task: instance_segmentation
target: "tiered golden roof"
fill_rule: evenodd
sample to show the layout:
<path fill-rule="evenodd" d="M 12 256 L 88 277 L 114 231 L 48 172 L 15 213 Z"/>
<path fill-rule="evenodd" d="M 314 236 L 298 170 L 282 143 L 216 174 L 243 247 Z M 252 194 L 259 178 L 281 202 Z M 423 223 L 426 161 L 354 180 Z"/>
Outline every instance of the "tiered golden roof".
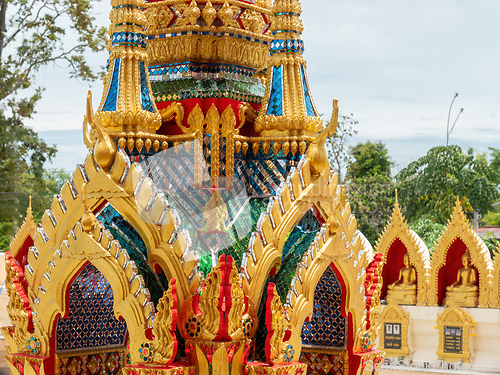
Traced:
<path fill-rule="evenodd" d="M 227 63 L 252 68 L 258 70 L 264 68 L 267 62 L 268 45 L 272 38 L 268 35 L 272 17 L 270 0 L 262 0 L 252 3 L 236 0 L 215 1 L 203 0 L 187 2 L 183 0 L 166 0 L 146 4 L 145 14 L 147 19 L 148 53 L 152 64 L 163 63 L 192 62 Z"/>
<path fill-rule="evenodd" d="M 109 58 L 109 69 L 104 81 L 104 87 L 102 99 L 96 114 L 102 121 L 104 127 L 112 131 L 143 131 L 154 133 L 161 126 L 162 121 L 151 94 L 148 69 L 148 56 L 146 50 L 146 36 L 143 31 L 146 20 L 142 9 L 146 6 L 144 0 L 111 0 L 113 8 L 110 13 L 111 23 L 109 33 L 111 37 L 108 42 Z"/>
<path fill-rule="evenodd" d="M 271 43 L 270 51 L 271 55 L 267 66 L 266 81 L 266 91 L 261 108 L 255 122 L 255 130 L 263 136 L 274 135 L 286 135 L 290 136 L 315 135 L 321 131 L 323 122 L 314 104 L 310 91 L 306 73 L 306 62 L 302 55 L 304 48 L 304 42 L 300 38 L 303 28 L 300 16 L 302 9 L 299 0 L 275 0 L 273 9 L 274 17 L 271 27 L 271 31 L 274 38 Z"/>

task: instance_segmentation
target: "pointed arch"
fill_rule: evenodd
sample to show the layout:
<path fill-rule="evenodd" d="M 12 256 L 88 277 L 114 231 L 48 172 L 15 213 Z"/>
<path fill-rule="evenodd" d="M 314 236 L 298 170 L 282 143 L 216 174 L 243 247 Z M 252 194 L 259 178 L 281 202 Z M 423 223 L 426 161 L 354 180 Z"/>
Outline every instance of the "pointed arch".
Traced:
<path fill-rule="evenodd" d="M 108 173 L 97 166 L 93 153 L 89 152 L 84 164 L 78 165 L 71 179 L 64 184 L 59 195 L 55 196 L 50 210 L 46 211 L 42 221 L 42 226 L 37 229 L 34 238 L 34 244 L 28 253 L 26 278 L 35 291 L 42 284 L 46 266 L 52 259 L 57 251 L 68 237 L 83 214 L 83 209 L 79 197 L 83 183 L 87 184 L 87 199 L 90 208 L 96 211 L 107 201 L 136 229 L 145 244 L 151 268 L 158 264 L 169 278 L 177 278 L 178 296 L 180 302 L 192 294 L 200 282 L 195 258 L 186 256 L 189 242 L 182 233 L 180 220 L 169 208 L 165 198 L 156 190 L 152 181 L 148 179 L 138 164 L 131 165 L 128 157 L 123 150 L 119 150 Z"/>
<path fill-rule="evenodd" d="M 242 267 L 245 275 L 244 286 L 249 296 L 258 307 L 267 279 L 272 269 L 280 266 L 283 249 L 290 232 L 314 204 L 323 217 L 327 216 L 325 211 L 332 215 L 339 208 L 342 194 L 339 194 L 336 174 L 331 177 L 328 172 L 321 175 L 315 181 L 311 181 L 311 175 L 308 158 L 304 155 L 296 169 L 292 168 L 286 182 L 281 184 L 275 196 L 270 200 L 267 211 L 262 213 L 257 224 L 257 231 L 252 234 L 249 244 L 249 253 L 243 254 Z"/>
<path fill-rule="evenodd" d="M 417 305 L 426 305 L 427 300 L 425 283 L 426 277 L 430 270 L 430 253 L 423 241 L 414 231 L 410 229 L 401 211 L 396 196 L 396 200 L 392 215 L 390 220 L 376 244 L 376 251 L 383 254 L 385 264 L 382 271 L 383 283 L 381 298 L 384 299 L 386 295 L 387 286 L 398 280 L 399 274 L 399 270 L 404 266 L 403 259 L 404 254 L 408 254 L 411 267 L 414 266 L 417 274 Z"/>
<path fill-rule="evenodd" d="M 447 283 L 444 276 L 448 276 L 456 281 L 456 272 L 461 267 L 460 258 L 467 251 L 470 256 L 472 266 L 478 271 L 479 303 L 479 307 L 488 307 L 489 293 L 487 283 L 487 278 L 493 271 L 493 265 L 489 251 L 482 239 L 475 233 L 462 210 L 458 196 L 454 211 L 444 231 L 438 241 L 435 247 L 431 262 L 430 283 L 430 288 L 428 298 L 428 305 L 432 306 L 436 306 L 440 305 L 444 296 Z"/>
<path fill-rule="evenodd" d="M 154 304 L 150 302 L 149 291 L 145 286 L 142 277 L 138 275 L 135 263 L 131 261 L 126 250 L 122 248 L 117 240 L 112 239 L 99 221 L 92 233 L 83 232 L 79 222 L 49 263 L 37 296 L 34 305 L 43 330 L 48 333 L 53 332 L 53 328 L 59 316 L 67 315 L 69 307 L 69 289 L 74 279 L 87 264 L 92 264 L 106 279 L 110 285 L 114 296 L 113 309 L 116 318 L 123 318 L 126 322 L 130 337 L 130 342 L 132 361 L 138 361 L 138 352 L 134 349 L 147 340 L 145 330 L 152 325 L 154 317 Z"/>

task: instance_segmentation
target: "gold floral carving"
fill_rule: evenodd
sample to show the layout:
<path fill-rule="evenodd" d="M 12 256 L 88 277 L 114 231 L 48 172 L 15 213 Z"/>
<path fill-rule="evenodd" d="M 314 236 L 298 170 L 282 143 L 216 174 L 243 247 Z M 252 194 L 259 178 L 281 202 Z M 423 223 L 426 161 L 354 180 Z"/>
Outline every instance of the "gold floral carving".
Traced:
<path fill-rule="evenodd" d="M 13 259 L 9 252 L 7 253 L 5 266 L 6 268 L 6 273 L 5 286 L 9 300 L 6 308 L 10 321 L 14 328 L 12 336 L 15 343 L 15 348 L 11 348 L 21 353 L 26 352 L 29 339 L 31 335 L 27 328 L 32 324 L 27 309 L 32 310 L 26 300 L 27 297 L 22 290 L 22 288 L 16 288 L 16 284 L 20 285 L 19 277 L 25 277 L 15 272 L 11 265 L 10 259 Z"/>
<path fill-rule="evenodd" d="M 401 355 L 406 358 L 409 354 L 408 333 L 410 318 L 410 312 L 407 313 L 398 305 L 391 303 L 385 306 L 380 315 L 379 320 L 382 329 L 381 329 L 379 345 L 386 353 L 390 357 L 397 357 Z M 401 328 L 401 348 L 399 349 L 389 348 L 385 347 L 385 336 L 386 332 L 385 327 L 385 323 L 394 324 L 392 323 L 400 324 Z"/>
<path fill-rule="evenodd" d="M 480 237 L 475 233 L 462 210 L 460 200 L 457 198 L 454 211 L 444 231 L 436 244 L 431 261 L 430 279 L 428 305 L 433 306 L 438 306 L 438 279 L 439 271 L 446 262 L 446 256 L 450 247 L 459 238 L 466 246 L 472 265 L 476 268 L 479 275 L 479 307 L 491 307 L 490 301 L 496 297 L 489 297 L 495 291 L 488 287 L 488 277 L 493 274 L 493 263 L 488 249 Z"/>
<path fill-rule="evenodd" d="M 167 28 L 170 23 L 174 17 L 174 15 L 168 6 L 155 7 L 147 6 L 146 4 L 146 8 L 144 13 L 147 20 L 145 25 L 148 30 Z"/>
<path fill-rule="evenodd" d="M 470 363 L 470 359 L 471 353 L 469 348 L 469 344 L 471 329 L 474 328 L 474 323 L 471 317 L 466 312 L 456 305 L 452 305 L 445 309 L 443 313 L 438 315 L 436 321 L 439 332 L 439 337 L 438 350 L 436 353 L 439 358 L 449 362 L 457 362 L 458 359 L 465 363 Z M 445 350 L 445 327 L 447 326 L 460 327 L 462 336 L 461 345 L 462 343 L 461 353 L 450 353 Z"/>
<path fill-rule="evenodd" d="M 279 294 L 277 292 L 275 284 L 269 283 L 267 294 L 266 311 L 266 325 L 268 333 L 265 346 L 267 363 L 274 365 L 285 362 L 285 354 L 288 344 L 288 340 L 290 336 L 290 332 L 291 326 L 284 315 L 284 311 Z"/>
<path fill-rule="evenodd" d="M 208 0 L 202 12 L 202 16 L 205 22 L 207 27 L 211 27 L 213 23 L 216 18 L 217 12 L 213 6 L 210 0 Z"/>
<path fill-rule="evenodd" d="M 156 307 L 157 309 L 157 313 L 153 322 L 153 333 L 155 338 L 153 344 L 155 349 L 154 354 L 154 362 L 160 364 L 168 365 L 175 359 L 177 348 L 177 342 L 175 334 L 177 319 L 177 307 L 176 284 L 176 280 L 172 278 L 168 289 L 160 299 Z"/>
<path fill-rule="evenodd" d="M 398 201 L 396 191 L 396 199 L 391 219 L 384 229 L 384 231 L 377 241 L 375 248 L 377 252 L 383 253 L 385 260 L 392 244 L 398 239 L 402 242 L 406 249 L 409 257 L 410 265 L 415 267 L 417 275 L 417 305 L 427 305 L 427 287 L 430 275 L 430 254 L 425 244 L 415 232 L 409 228 L 407 223 L 401 211 Z"/>
<path fill-rule="evenodd" d="M 184 338 L 198 342 L 205 341 L 216 341 L 227 340 L 235 342 L 253 337 L 256 329 L 256 320 L 255 309 L 251 300 L 246 298 L 241 286 L 242 280 L 231 256 L 222 255 L 218 263 L 206 277 L 205 285 L 200 294 L 188 298 L 182 306 L 179 327 L 181 333 Z"/>
<path fill-rule="evenodd" d="M 244 26 L 246 30 L 249 30 L 254 33 L 261 34 L 263 30 L 266 25 L 266 23 L 262 17 L 261 13 L 250 9 L 245 9 L 240 18 L 240 19 Z"/>
<path fill-rule="evenodd" d="M 230 27 L 239 28 L 239 26 L 238 22 L 233 19 L 234 14 L 239 11 L 239 7 L 234 6 L 230 6 L 228 2 L 226 1 L 225 1 L 222 7 L 217 13 L 218 18 L 219 18 L 225 27 Z"/>
<path fill-rule="evenodd" d="M 237 39 L 227 36 L 216 37 L 211 35 L 199 35 L 190 34 L 167 38 L 162 38 L 152 39 L 148 41 L 148 53 L 150 64 L 158 64 L 170 62 L 179 62 L 189 60 L 200 60 L 212 62 L 219 61 L 225 61 L 231 64 L 236 64 L 256 69 L 261 69 L 265 67 L 267 60 L 268 46 L 262 43 L 251 42 L 245 39 Z M 232 29 L 227 28 L 227 32 Z"/>
<path fill-rule="evenodd" d="M 197 21 L 201 14 L 201 12 L 195 0 L 192 0 L 188 8 L 183 13 L 184 17 L 188 20 L 190 24 L 195 25 L 196 25 Z M 179 19 L 178 22 L 180 21 Z"/>
<path fill-rule="evenodd" d="M 175 116 L 175 120 L 177 127 L 178 125 L 185 134 L 188 130 L 182 125 L 182 121 L 184 117 L 184 108 L 182 104 L 178 102 L 172 102 L 168 107 L 163 109 L 159 112 L 163 122 L 171 121 Z"/>
<path fill-rule="evenodd" d="M 205 119 L 205 124 L 207 125 L 207 129 L 211 134 L 211 170 L 212 184 L 218 187 L 219 169 L 219 140 L 220 136 L 219 133 L 221 118 L 215 104 L 212 104 L 207 113 Z"/>

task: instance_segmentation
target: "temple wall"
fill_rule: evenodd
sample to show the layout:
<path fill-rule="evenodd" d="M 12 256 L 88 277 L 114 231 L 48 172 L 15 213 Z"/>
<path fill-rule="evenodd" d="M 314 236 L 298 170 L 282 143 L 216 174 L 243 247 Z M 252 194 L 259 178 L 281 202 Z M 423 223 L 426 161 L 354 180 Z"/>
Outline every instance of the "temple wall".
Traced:
<path fill-rule="evenodd" d="M 470 338 L 471 367 L 477 366 L 490 367 L 492 373 L 500 373 L 500 353 L 498 349 L 500 342 L 500 309 L 474 308 L 462 308 L 473 320 L 475 324 L 475 328 L 473 333 L 477 336 Z M 439 343 L 439 335 L 436 319 L 438 314 L 442 314 L 446 307 L 440 307 L 402 305 L 403 310 L 410 313 L 410 319 L 408 337 L 408 342 L 410 350 L 410 357 L 414 363 L 421 363 L 428 362 L 432 364 L 438 360 L 437 352 Z"/>

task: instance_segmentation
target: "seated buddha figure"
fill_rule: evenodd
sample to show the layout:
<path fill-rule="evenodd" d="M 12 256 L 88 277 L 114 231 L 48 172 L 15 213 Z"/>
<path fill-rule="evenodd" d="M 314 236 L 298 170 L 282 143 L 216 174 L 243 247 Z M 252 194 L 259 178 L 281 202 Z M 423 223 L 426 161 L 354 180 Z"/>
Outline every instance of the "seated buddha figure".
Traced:
<path fill-rule="evenodd" d="M 417 282 L 416 271 L 414 267 L 410 265 L 408 253 L 403 256 L 404 266 L 399 271 L 399 277 L 397 281 L 389 285 L 386 299 L 388 303 L 405 304 L 416 304 L 417 296 Z"/>
<path fill-rule="evenodd" d="M 464 307 L 476 307 L 478 304 L 478 296 L 477 273 L 475 268 L 470 263 L 469 255 L 466 252 L 462 257 L 462 261 L 463 267 L 458 270 L 457 275 L 457 280 L 446 288 L 446 296 L 442 304 L 445 306 L 451 305 L 452 301 L 459 306 Z"/>

